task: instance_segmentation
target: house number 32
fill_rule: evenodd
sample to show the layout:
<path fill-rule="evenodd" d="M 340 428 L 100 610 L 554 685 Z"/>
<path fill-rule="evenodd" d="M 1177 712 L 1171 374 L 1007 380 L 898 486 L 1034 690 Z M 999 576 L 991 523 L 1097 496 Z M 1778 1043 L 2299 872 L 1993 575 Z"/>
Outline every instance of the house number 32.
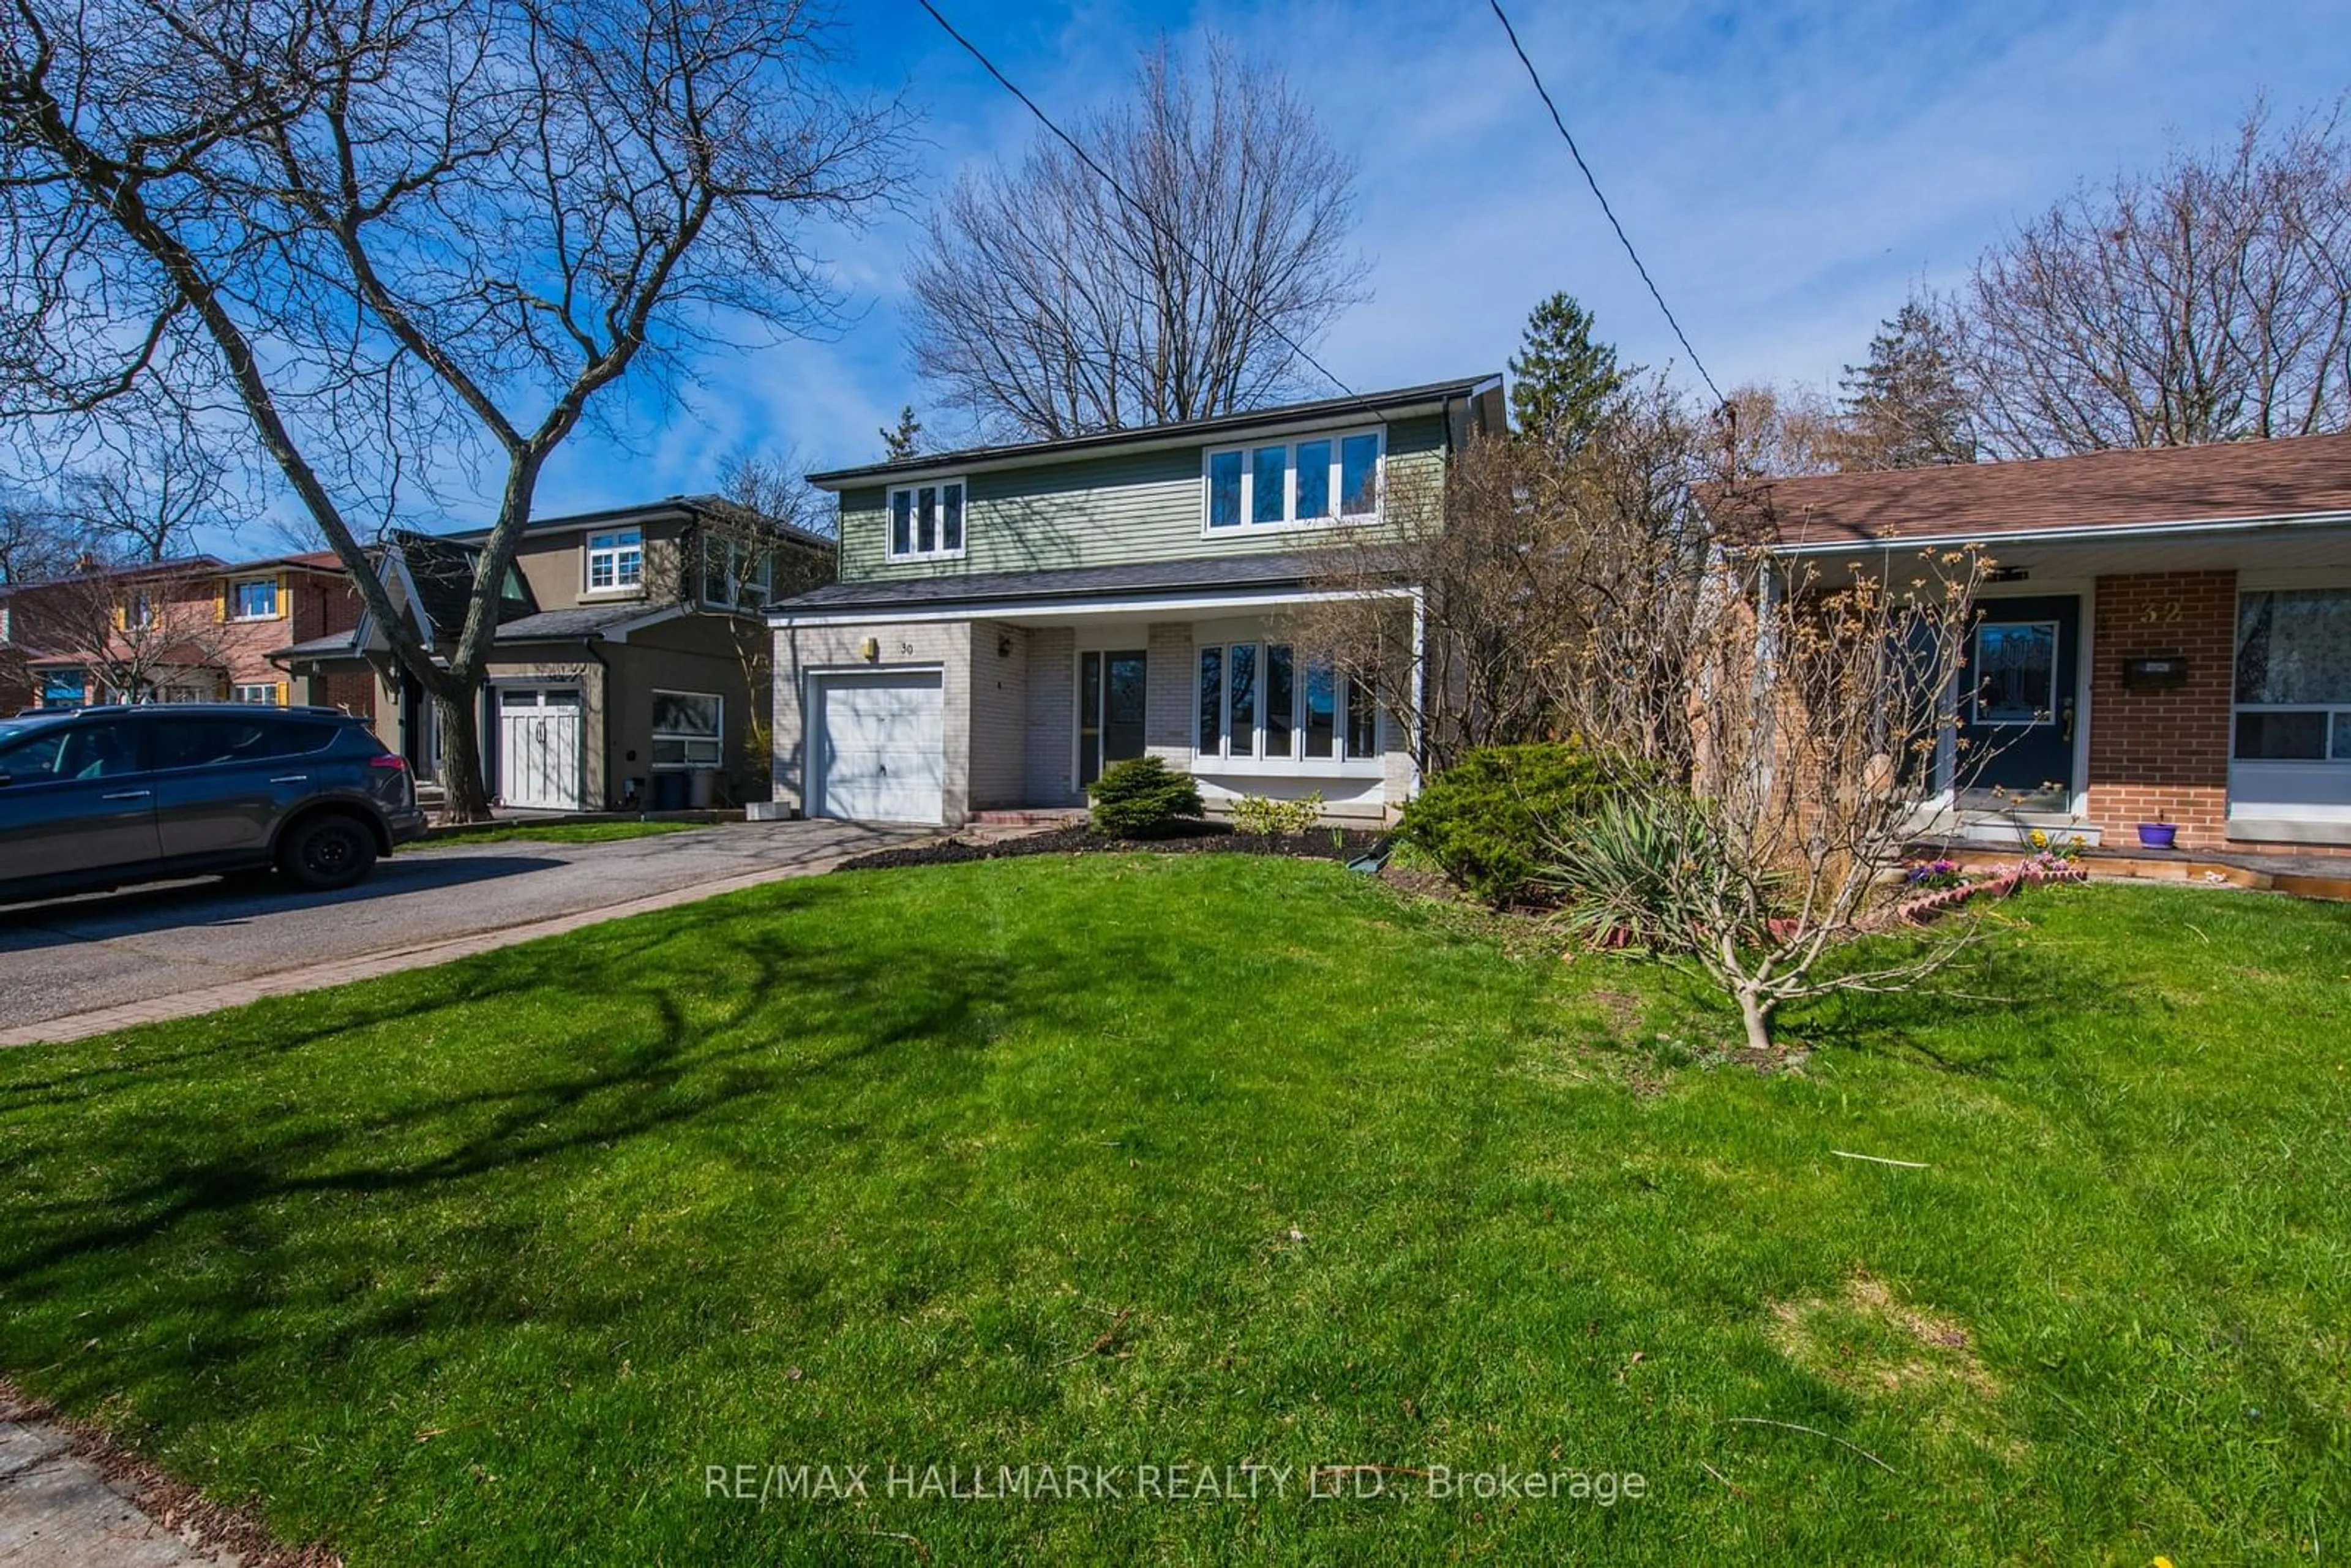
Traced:
<path fill-rule="evenodd" d="M 2172 623 L 2179 621 L 2182 613 L 2180 601 L 2175 598 L 2159 602 L 2149 602 L 2142 612 L 2142 621 L 2144 624 Z"/>

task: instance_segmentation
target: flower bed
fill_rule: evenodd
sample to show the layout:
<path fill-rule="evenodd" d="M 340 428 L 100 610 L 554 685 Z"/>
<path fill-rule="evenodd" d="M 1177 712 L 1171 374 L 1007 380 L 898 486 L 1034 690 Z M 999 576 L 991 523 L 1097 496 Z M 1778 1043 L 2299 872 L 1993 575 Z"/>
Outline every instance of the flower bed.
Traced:
<path fill-rule="evenodd" d="M 1895 904 L 1891 912 L 1894 921 L 1919 925 L 1978 897 L 2004 898 L 2027 886 L 2087 882 L 2088 871 L 2074 855 L 2043 848 L 2013 863 L 1999 865 L 1979 874 L 1970 874 L 1948 858 L 1914 865 L 1905 872 L 1905 884 L 1918 891 Z"/>

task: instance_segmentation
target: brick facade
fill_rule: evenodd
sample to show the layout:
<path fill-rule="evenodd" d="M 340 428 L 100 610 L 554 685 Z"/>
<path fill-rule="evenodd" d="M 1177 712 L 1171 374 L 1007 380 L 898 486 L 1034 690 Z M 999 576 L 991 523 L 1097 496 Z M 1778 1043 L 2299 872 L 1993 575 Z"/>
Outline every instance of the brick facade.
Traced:
<path fill-rule="evenodd" d="M 2100 577 L 2095 586 L 2088 745 L 2088 814 L 2108 842 L 2132 842 L 2140 821 L 2173 821 L 2183 847 L 2219 848 L 2226 837 L 2236 582 L 2233 570 Z M 2187 681 L 2177 687 L 2132 690 L 2122 681 L 2126 660 L 2172 656 L 2187 662 Z"/>

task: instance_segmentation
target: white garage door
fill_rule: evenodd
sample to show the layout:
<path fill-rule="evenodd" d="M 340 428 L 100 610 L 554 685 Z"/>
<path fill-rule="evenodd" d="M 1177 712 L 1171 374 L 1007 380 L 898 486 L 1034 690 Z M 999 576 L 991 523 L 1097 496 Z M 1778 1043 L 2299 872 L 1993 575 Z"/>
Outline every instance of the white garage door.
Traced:
<path fill-rule="evenodd" d="M 579 687 L 507 687 L 499 688 L 500 796 L 507 807 L 570 810 L 583 809 L 582 697 Z"/>
<path fill-rule="evenodd" d="M 943 820 L 944 751 L 941 674 L 883 673 L 819 677 L 817 682 L 814 815 L 856 821 L 937 823 Z"/>

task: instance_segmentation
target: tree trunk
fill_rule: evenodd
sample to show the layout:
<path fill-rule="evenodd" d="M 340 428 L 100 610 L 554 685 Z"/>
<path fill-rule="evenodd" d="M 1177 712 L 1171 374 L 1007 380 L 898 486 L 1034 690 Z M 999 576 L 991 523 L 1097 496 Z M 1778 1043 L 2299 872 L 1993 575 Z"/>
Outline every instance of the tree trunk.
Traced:
<path fill-rule="evenodd" d="M 433 694 L 441 729 L 441 780 L 444 788 L 443 821 L 450 823 L 474 823 L 492 820 L 490 798 L 486 784 L 476 715 L 479 687 L 469 683 L 455 696 L 443 690 Z"/>
<path fill-rule="evenodd" d="M 1758 1052 L 1770 1052 L 1772 1044 L 1770 1030 L 1770 1005 L 1757 993 L 1742 990 L 1738 995 L 1749 1049 Z"/>

